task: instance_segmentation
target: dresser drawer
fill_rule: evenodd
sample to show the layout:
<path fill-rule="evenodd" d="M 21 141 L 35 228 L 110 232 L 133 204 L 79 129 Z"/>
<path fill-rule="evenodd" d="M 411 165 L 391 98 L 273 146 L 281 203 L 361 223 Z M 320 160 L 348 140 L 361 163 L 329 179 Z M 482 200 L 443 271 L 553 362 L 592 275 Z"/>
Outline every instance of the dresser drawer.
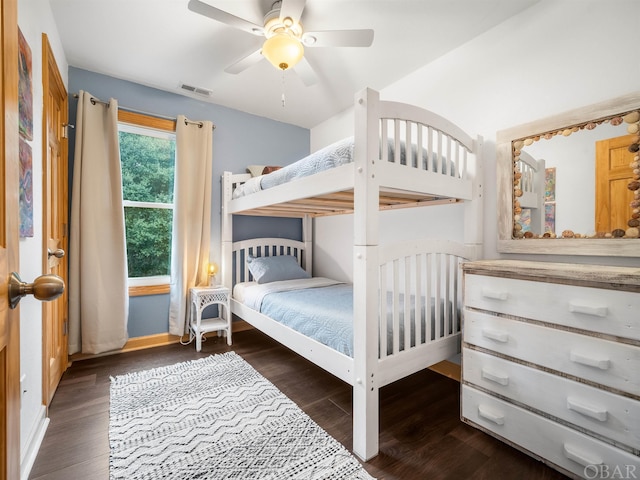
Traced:
<path fill-rule="evenodd" d="M 479 346 L 518 359 L 581 378 L 625 392 L 640 398 L 640 347 L 611 341 L 558 329 L 554 329 L 465 309 L 463 319 L 463 339 L 466 343 Z"/>
<path fill-rule="evenodd" d="M 532 281 L 481 275 L 467 274 L 465 278 L 465 305 L 469 307 L 552 323 L 590 331 L 603 333 L 636 340 L 640 340 L 640 293 Z"/>
<path fill-rule="evenodd" d="M 640 457 L 636 456 L 562 425 L 467 386 L 462 385 L 462 412 L 463 418 L 486 430 L 493 432 L 499 436 L 522 447 L 537 456 L 544 458 L 549 462 L 583 478 L 613 478 L 603 476 L 604 473 L 617 471 L 627 475 L 640 473 Z M 627 476 L 620 476 L 617 478 L 634 478 Z"/>
<path fill-rule="evenodd" d="M 479 386 L 515 401 L 588 430 L 626 446 L 640 454 L 640 401 L 618 395 L 558 376 L 464 347 L 462 366 L 463 382 Z"/>

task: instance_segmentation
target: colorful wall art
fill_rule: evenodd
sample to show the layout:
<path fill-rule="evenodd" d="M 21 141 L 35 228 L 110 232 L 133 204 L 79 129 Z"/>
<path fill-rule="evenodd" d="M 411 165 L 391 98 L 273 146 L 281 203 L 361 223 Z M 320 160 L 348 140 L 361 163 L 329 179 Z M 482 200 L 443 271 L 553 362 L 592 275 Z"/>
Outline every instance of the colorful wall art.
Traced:
<path fill-rule="evenodd" d="M 31 50 L 21 31 L 19 29 L 19 38 L 18 42 L 19 48 L 19 131 L 21 136 L 28 140 L 33 140 L 33 105 L 32 82 L 32 57 Z"/>
<path fill-rule="evenodd" d="M 544 231 L 554 234 L 555 232 L 556 206 L 555 202 L 556 196 L 556 167 L 545 168 L 545 196 L 544 200 L 545 218 L 545 222 Z"/>
<path fill-rule="evenodd" d="M 555 167 L 551 168 L 545 168 L 545 202 L 551 202 L 555 201 L 556 177 L 556 168 Z"/>
<path fill-rule="evenodd" d="M 19 210 L 20 224 L 19 228 L 21 237 L 33 237 L 33 192 L 32 169 L 32 150 L 29 144 L 22 138 L 20 138 L 19 145 L 19 176 Z"/>
<path fill-rule="evenodd" d="M 555 202 L 549 202 L 544 204 L 545 212 L 545 221 L 544 232 L 555 233 Z"/>
<path fill-rule="evenodd" d="M 33 208 L 32 149 L 26 140 L 33 140 L 33 104 L 32 81 L 32 57 L 31 50 L 21 31 L 19 30 L 18 46 L 19 74 L 18 92 L 19 132 L 20 136 L 19 143 L 19 233 L 21 237 L 33 237 Z"/>

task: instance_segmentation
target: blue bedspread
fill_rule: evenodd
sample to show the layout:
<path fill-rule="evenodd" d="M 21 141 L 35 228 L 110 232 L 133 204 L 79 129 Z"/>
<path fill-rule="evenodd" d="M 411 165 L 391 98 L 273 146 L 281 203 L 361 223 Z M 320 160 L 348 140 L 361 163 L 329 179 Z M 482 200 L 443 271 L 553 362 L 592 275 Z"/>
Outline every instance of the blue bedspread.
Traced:
<path fill-rule="evenodd" d="M 308 279 L 284 281 L 254 286 L 252 291 L 245 297 L 246 304 L 273 319 L 348 356 L 353 357 L 353 285 L 337 282 L 321 277 Z M 422 297 L 419 318 L 422 333 L 419 342 L 423 344 L 428 336 L 432 341 L 436 335 L 434 322 L 429 320 L 436 317 L 435 301 L 431 300 L 431 319 L 425 318 L 426 303 Z M 444 312 L 444 302 L 441 301 L 438 315 L 440 324 L 438 331 L 451 333 L 459 328 L 459 319 L 453 319 L 451 304 L 448 312 Z M 392 294 L 387 295 L 387 354 L 393 353 L 393 340 L 394 324 Z M 399 332 L 397 342 L 399 350 L 405 349 L 404 321 L 404 296 L 400 293 L 399 298 L 400 311 L 398 312 Z M 410 345 L 414 346 L 416 342 L 414 296 L 410 296 Z"/>
<path fill-rule="evenodd" d="M 348 356 L 353 356 L 353 290 L 351 284 L 339 284 L 329 286 L 273 293 L 265 295 L 262 301 L 261 312 L 285 325 L 334 349 Z"/>

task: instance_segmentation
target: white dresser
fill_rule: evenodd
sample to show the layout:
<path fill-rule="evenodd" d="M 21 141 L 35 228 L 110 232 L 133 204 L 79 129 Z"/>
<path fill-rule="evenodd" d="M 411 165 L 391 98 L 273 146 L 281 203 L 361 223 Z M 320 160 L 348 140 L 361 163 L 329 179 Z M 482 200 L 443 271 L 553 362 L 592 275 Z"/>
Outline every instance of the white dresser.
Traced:
<path fill-rule="evenodd" d="M 499 438 L 574 478 L 640 478 L 640 268 L 632 268 L 501 260 L 465 263 L 462 362 L 462 417 L 463 421 Z"/>

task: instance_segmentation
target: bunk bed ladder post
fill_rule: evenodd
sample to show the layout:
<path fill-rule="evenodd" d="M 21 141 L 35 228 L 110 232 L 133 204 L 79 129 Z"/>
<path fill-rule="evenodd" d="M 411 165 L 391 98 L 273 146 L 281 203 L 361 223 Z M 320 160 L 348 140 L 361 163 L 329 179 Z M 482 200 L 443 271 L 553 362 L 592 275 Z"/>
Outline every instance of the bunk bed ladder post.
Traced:
<path fill-rule="evenodd" d="M 476 247 L 475 258 L 470 260 L 479 259 L 482 255 L 483 233 L 483 181 L 482 160 L 483 138 L 479 135 L 474 142 L 475 159 L 472 166 L 469 167 L 469 174 L 473 182 L 472 201 L 465 201 L 464 214 L 464 222 L 465 226 L 464 241 L 465 245 Z"/>
<path fill-rule="evenodd" d="M 354 264 L 353 272 L 354 296 L 354 328 L 353 333 L 354 345 L 353 422 L 353 452 L 365 461 L 377 455 L 379 448 L 379 391 L 378 368 L 378 317 L 379 291 L 378 212 L 379 182 L 376 174 L 377 166 L 380 156 L 380 121 L 379 94 L 371 89 L 365 89 L 355 95 L 355 141 L 354 160 L 355 168 L 354 191 Z"/>

